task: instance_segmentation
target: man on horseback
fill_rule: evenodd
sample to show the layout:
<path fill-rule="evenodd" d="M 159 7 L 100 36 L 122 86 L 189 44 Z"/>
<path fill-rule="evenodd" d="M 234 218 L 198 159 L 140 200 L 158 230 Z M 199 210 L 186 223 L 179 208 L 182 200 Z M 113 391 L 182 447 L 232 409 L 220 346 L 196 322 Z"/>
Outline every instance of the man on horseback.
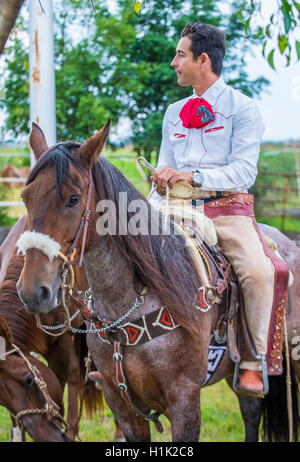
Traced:
<path fill-rule="evenodd" d="M 214 221 L 219 245 L 234 269 L 243 290 L 247 323 L 252 338 L 257 361 L 241 361 L 240 370 L 239 389 L 260 394 L 263 390 L 262 364 L 273 338 L 270 334 L 269 327 L 287 287 L 288 273 L 287 265 L 275 258 L 267 249 L 254 217 L 254 197 L 247 191 L 255 182 L 261 141 L 264 130 L 264 125 L 255 101 L 228 86 L 221 77 L 222 65 L 225 54 L 225 34 L 216 28 L 206 24 L 190 23 L 183 30 L 176 51 L 176 55 L 171 64 L 176 72 L 179 86 L 193 86 L 193 95 L 170 105 L 167 109 L 163 123 L 163 134 L 157 169 L 151 178 L 161 192 L 165 191 L 167 185 L 171 188 L 177 181 L 183 181 L 195 187 L 195 191 L 208 191 L 211 197 L 204 200 L 204 210 L 206 215 Z M 155 193 L 151 199 L 153 204 L 162 198 Z M 280 367 L 274 363 L 274 374 L 279 373 Z"/>

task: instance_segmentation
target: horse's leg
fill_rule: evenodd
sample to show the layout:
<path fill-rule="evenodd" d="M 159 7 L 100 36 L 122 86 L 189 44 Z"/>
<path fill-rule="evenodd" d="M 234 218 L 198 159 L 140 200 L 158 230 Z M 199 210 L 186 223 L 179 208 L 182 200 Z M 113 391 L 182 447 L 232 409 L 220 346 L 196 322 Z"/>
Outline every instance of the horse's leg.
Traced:
<path fill-rule="evenodd" d="M 235 393 L 238 399 L 240 409 L 244 424 L 245 430 L 245 442 L 258 442 L 259 436 L 259 427 L 263 409 L 263 403 L 262 399 L 244 395 L 240 395 Z M 232 390 L 233 377 L 231 376 L 225 379 Z"/>
<path fill-rule="evenodd" d="M 49 350 L 45 356 L 48 362 L 48 366 L 57 376 L 63 391 L 67 380 L 69 364 L 72 348 L 73 350 L 73 337 L 67 333 L 60 337 L 55 340 L 49 349 Z"/>
<path fill-rule="evenodd" d="M 150 427 L 149 422 L 136 413 L 133 409 L 130 409 L 129 405 L 124 401 L 119 392 L 119 391 L 114 388 L 109 388 L 104 381 L 104 394 L 106 401 L 108 405 L 115 417 L 115 421 L 117 420 L 119 427 L 124 434 L 127 442 L 147 442 L 151 441 Z"/>
<path fill-rule="evenodd" d="M 171 400 L 170 409 L 170 416 L 172 431 L 172 442 L 198 442 L 199 440 L 201 421 L 200 398 L 200 386 L 192 382 L 179 383 L 177 379 L 175 389 L 173 389 L 169 395 L 169 400 Z"/>
<path fill-rule="evenodd" d="M 247 396 L 237 395 L 241 412 L 245 427 L 245 442 L 258 442 L 259 436 L 259 427 L 263 408 L 263 404 L 262 399 L 254 397 Z"/>
<path fill-rule="evenodd" d="M 81 377 L 80 376 L 80 360 L 73 348 L 70 354 L 70 361 L 69 365 L 67 381 L 68 387 L 68 407 L 67 422 L 69 426 L 69 429 L 67 434 L 70 438 L 74 439 L 77 434 L 79 429 L 78 420 L 78 412 L 79 414 L 78 405 L 78 396 L 80 388 Z"/>
<path fill-rule="evenodd" d="M 114 421 L 115 419 L 116 431 L 115 429 L 114 441 L 117 442 L 124 442 L 126 441 L 125 436 L 120 427 L 115 417 Z"/>

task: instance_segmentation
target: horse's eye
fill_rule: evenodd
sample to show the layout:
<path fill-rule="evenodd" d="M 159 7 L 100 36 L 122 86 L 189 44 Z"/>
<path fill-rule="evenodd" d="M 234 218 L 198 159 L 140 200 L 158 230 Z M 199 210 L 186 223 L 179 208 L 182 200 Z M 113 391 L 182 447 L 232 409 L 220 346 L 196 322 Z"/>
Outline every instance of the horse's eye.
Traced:
<path fill-rule="evenodd" d="M 34 382 L 34 378 L 32 374 L 30 373 L 29 372 L 26 376 L 25 381 L 25 385 L 26 389 L 29 389 Z"/>
<path fill-rule="evenodd" d="M 80 200 L 80 196 L 76 195 L 73 195 L 69 197 L 67 201 L 65 206 L 66 208 L 70 208 L 78 204 Z"/>

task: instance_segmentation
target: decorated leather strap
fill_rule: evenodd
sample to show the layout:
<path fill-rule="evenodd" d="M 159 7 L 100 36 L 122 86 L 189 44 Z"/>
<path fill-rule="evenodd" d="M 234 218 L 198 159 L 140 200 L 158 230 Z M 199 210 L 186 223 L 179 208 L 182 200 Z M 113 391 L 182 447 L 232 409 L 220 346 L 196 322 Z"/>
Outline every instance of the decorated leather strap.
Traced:
<path fill-rule="evenodd" d="M 252 194 L 244 193 L 237 193 L 230 196 L 224 197 L 205 203 L 204 208 L 205 215 L 209 218 L 215 218 L 220 215 L 235 215 L 250 216 L 254 216 L 254 197 Z"/>
<path fill-rule="evenodd" d="M 141 411 L 135 404 L 133 400 L 129 390 L 126 376 L 124 371 L 123 364 L 123 355 L 122 346 L 119 341 L 114 341 L 114 351 L 113 358 L 115 362 L 116 368 L 116 377 L 117 385 L 122 397 L 127 403 L 133 407 L 135 411 L 145 419 L 153 422 L 157 431 L 163 434 L 163 425 L 159 422 L 158 417 L 161 415 L 157 411 L 152 414 L 146 414 Z"/>
<path fill-rule="evenodd" d="M 106 332 L 99 332 L 100 338 L 104 341 L 111 343 L 116 340 L 122 345 L 133 346 L 144 343 L 179 327 L 179 324 L 176 324 L 171 314 L 167 308 L 163 306 L 159 309 L 146 315 L 144 315 L 140 318 L 132 322 L 128 322 L 119 326 L 116 333 Z"/>

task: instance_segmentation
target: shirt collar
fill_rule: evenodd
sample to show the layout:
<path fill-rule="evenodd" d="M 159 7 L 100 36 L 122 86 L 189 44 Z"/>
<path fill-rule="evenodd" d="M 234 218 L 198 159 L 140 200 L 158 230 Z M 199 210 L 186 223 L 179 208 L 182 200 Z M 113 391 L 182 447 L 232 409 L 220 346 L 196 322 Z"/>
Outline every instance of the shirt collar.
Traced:
<path fill-rule="evenodd" d="M 221 76 L 200 96 L 196 94 L 195 89 L 193 92 L 193 96 L 196 97 L 203 98 L 207 101 L 212 105 L 214 105 L 218 97 L 222 92 L 226 86 L 225 82 Z"/>

